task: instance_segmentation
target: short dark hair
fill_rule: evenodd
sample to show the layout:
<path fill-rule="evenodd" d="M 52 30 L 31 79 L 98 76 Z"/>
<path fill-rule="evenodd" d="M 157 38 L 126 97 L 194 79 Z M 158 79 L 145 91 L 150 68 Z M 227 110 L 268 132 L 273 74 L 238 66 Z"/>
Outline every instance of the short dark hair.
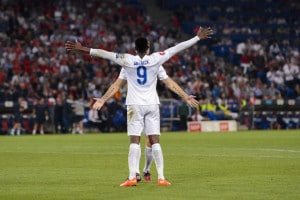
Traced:
<path fill-rule="evenodd" d="M 145 53 L 149 47 L 148 42 L 148 40 L 146 38 L 142 37 L 138 38 L 135 40 L 135 48 L 137 52 L 141 53 Z"/>

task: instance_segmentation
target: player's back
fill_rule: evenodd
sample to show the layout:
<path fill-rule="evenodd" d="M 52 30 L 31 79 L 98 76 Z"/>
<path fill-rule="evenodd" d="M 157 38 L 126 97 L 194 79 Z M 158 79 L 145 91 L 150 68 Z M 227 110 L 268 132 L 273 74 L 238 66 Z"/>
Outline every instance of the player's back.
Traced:
<path fill-rule="evenodd" d="M 152 56 L 145 55 L 142 59 L 138 56 L 128 55 L 127 53 L 127 66 L 124 67 L 127 79 L 128 85 L 128 90 L 126 102 L 127 105 L 133 105 L 131 104 L 140 105 L 144 105 L 159 104 L 159 99 L 156 90 L 157 81 L 157 77 L 159 70 L 159 63 L 158 65 L 159 60 Z"/>

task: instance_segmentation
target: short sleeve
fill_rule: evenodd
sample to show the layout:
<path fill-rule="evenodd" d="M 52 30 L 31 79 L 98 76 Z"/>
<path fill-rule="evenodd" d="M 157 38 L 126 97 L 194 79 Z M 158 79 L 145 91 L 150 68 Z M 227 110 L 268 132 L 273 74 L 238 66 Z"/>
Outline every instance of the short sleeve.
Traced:
<path fill-rule="evenodd" d="M 164 80 L 168 78 L 168 76 L 165 70 L 162 65 L 159 67 L 159 71 L 158 76 L 159 80 Z"/>
<path fill-rule="evenodd" d="M 119 78 L 123 80 L 127 80 L 126 73 L 124 68 L 122 68 L 119 75 Z"/>

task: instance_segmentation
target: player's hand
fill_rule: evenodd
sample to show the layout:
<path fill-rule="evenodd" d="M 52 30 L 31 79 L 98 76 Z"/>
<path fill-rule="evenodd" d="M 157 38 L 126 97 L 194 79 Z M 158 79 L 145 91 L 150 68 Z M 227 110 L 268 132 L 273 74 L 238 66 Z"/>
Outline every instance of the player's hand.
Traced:
<path fill-rule="evenodd" d="M 89 108 L 92 109 L 93 109 L 93 106 L 96 101 L 95 98 L 94 98 L 90 99 L 90 101 Z"/>
<path fill-rule="evenodd" d="M 65 46 L 66 50 L 68 51 L 72 51 L 81 50 L 82 47 L 81 43 L 76 40 L 76 42 L 68 41 L 66 41 Z"/>
<path fill-rule="evenodd" d="M 197 35 L 201 40 L 211 38 L 211 35 L 213 35 L 213 31 L 210 27 L 206 28 L 199 27 L 197 34 Z"/>
<path fill-rule="evenodd" d="M 92 106 L 91 104 L 91 109 L 98 110 L 100 110 L 104 104 L 105 102 L 100 98 L 93 98 L 93 101 L 94 99 Z"/>
<path fill-rule="evenodd" d="M 188 96 L 184 99 L 189 106 L 194 107 L 198 106 L 199 104 L 199 103 L 196 99 L 195 100 L 196 96 L 190 95 Z"/>

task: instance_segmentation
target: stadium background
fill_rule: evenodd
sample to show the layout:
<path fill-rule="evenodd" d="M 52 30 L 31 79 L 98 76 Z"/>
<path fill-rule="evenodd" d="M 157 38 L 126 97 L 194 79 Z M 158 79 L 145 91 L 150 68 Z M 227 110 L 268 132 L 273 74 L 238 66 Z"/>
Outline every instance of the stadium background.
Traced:
<path fill-rule="evenodd" d="M 299 128 L 300 109 L 299 38 L 300 31 L 299 20 L 300 6 L 298 1 L 257 1 L 253 0 L 237 1 L 202 1 L 190 0 L 182 1 L 176 0 L 152 1 L 148 0 L 96 1 L 10 1 L 2 0 L 0 4 L 0 39 L 1 43 L 0 56 L 0 86 L 1 134 L 8 134 L 14 123 L 14 105 L 18 103 L 18 98 L 22 97 L 26 109 L 22 116 L 23 134 L 30 134 L 34 121 L 32 111 L 40 98 L 44 96 L 48 111 L 47 132 L 54 132 L 54 112 L 57 99 L 61 99 L 66 104 L 72 95 L 75 100 L 84 99 L 87 105 L 92 97 L 100 97 L 118 76 L 120 67 L 101 59 L 93 59 L 86 55 L 66 53 L 63 44 L 67 39 L 83 41 L 84 45 L 102 48 L 113 51 L 134 53 L 133 39 L 141 35 L 147 36 L 151 41 L 154 51 L 162 50 L 183 40 L 193 36 L 198 25 L 212 27 L 215 32 L 213 39 L 202 42 L 174 57 L 164 65 L 170 77 L 180 84 L 187 93 L 195 95 L 205 103 L 210 102 L 216 105 L 222 100 L 228 103 L 230 111 L 240 114 L 237 121 L 248 129 Z M 158 82 L 158 92 L 162 102 L 161 109 L 162 125 L 167 124 L 169 130 L 173 131 L 180 130 L 177 109 L 181 104 L 181 100 Z M 123 88 L 107 105 L 109 113 L 108 132 L 125 131 L 124 120 L 120 120 L 125 112 L 123 104 L 127 88 Z M 70 133 L 70 122 L 65 115 L 63 124 L 67 127 L 61 132 Z M 90 128 L 87 116 L 89 106 L 86 106 L 85 127 Z M 227 117 L 223 115 L 217 115 L 218 120 Z M 196 110 L 190 110 L 191 116 Z M 64 108 L 64 114 L 68 113 Z"/>

